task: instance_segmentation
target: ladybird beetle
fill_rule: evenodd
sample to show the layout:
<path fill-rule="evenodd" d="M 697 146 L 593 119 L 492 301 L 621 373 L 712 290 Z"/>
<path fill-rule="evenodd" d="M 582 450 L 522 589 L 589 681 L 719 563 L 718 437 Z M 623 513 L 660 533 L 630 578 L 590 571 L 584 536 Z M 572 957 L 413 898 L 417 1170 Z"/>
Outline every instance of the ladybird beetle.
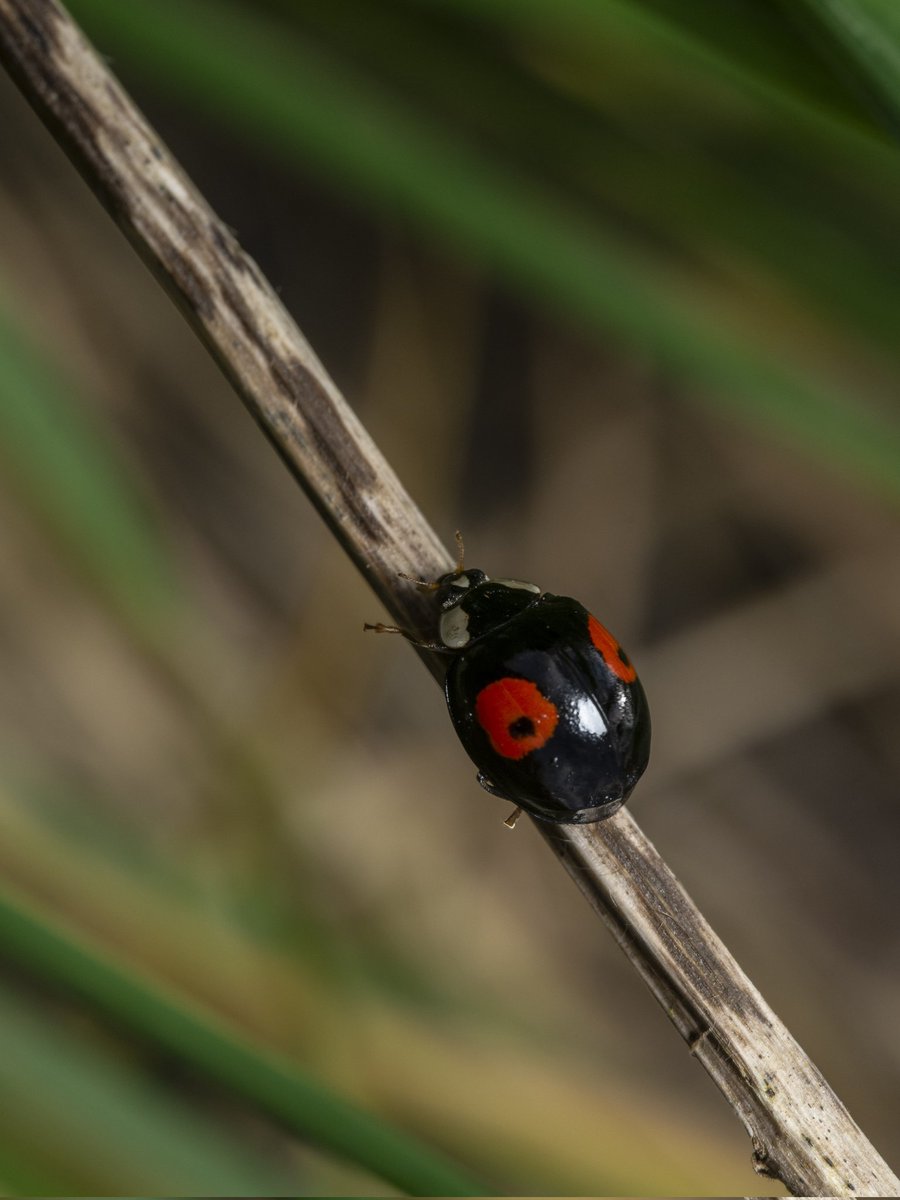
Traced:
<path fill-rule="evenodd" d="M 401 633 L 418 645 L 452 655 L 445 679 L 445 694 L 452 722 L 465 750 L 478 768 L 478 781 L 488 792 L 513 802 L 518 809 L 506 823 L 513 825 L 520 808 L 547 822 L 583 824 L 608 818 L 626 801 L 647 765 L 650 745 L 650 717 L 646 698 L 633 665 L 611 633 L 576 600 L 544 592 L 532 583 L 509 579 L 492 579 L 479 569 L 464 570 L 460 535 L 458 567 L 433 582 L 413 580 L 419 587 L 435 592 L 438 610 L 436 641 L 424 643 L 394 626 L 368 625 L 368 629 Z"/>

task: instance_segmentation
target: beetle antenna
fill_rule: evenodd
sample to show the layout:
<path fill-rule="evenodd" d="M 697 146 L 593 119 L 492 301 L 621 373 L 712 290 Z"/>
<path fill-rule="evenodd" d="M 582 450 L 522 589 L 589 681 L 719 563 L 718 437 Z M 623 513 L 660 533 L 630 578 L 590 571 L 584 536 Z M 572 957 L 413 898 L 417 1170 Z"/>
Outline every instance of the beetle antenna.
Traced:
<path fill-rule="evenodd" d="M 456 574 L 459 575 L 463 573 L 464 569 L 464 547 L 463 536 L 460 530 L 455 530 L 455 538 L 458 554 L 456 568 Z"/>
<path fill-rule="evenodd" d="M 399 572 L 398 577 L 408 582 L 412 583 L 421 590 L 426 591 L 434 591 L 438 589 L 439 585 L 437 581 L 422 580 L 403 572 Z"/>
<path fill-rule="evenodd" d="M 412 576 L 404 572 L 399 572 L 398 577 L 413 584 L 422 591 L 436 591 L 440 586 L 437 581 L 425 580 Z M 457 548 L 457 560 L 454 572 L 457 576 L 464 573 L 464 545 L 462 532 L 458 530 L 454 532 Z"/>

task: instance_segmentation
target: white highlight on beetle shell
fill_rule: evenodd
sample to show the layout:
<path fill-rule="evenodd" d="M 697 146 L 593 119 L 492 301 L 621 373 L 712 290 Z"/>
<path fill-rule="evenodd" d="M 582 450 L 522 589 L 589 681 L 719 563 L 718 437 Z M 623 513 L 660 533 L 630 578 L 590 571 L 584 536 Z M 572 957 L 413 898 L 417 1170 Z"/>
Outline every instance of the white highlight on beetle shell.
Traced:
<path fill-rule="evenodd" d="M 588 695 L 579 699 L 577 703 L 577 720 L 582 730 L 589 736 L 599 740 L 608 735 L 608 724 L 602 711 L 594 699 Z"/>
<path fill-rule="evenodd" d="M 541 588 L 533 583 L 514 579 L 497 579 L 494 582 L 507 587 L 520 589 L 529 591 L 540 594 Z"/>
<path fill-rule="evenodd" d="M 449 648 L 457 649 L 467 644 L 470 639 L 468 628 L 468 615 L 459 605 L 442 614 L 439 624 L 439 635 L 443 644 Z"/>

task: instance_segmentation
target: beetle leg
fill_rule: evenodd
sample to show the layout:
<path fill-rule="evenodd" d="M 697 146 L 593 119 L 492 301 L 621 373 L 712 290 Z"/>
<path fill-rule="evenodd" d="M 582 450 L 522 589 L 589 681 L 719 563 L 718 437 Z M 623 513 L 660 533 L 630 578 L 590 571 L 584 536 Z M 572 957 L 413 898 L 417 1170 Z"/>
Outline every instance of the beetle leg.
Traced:
<path fill-rule="evenodd" d="M 397 626 L 380 623 L 365 623 L 363 627 L 364 631 L 373 631 L 379 633 L 393 633 L 401 635 L 412 644 L 420 648 L 445 653 L 452 652 L 450 648 L 439 643 L 419 641 L 412 633 Z"/>
<path fill-rule="evenodd" d="M 505 793 L 499 790 L 484 774 L 479 772 L 477 776 L 477 781 L 479 785 L 491 794 L 502 799 L 511 799 Z M 508 828 L 513 829 L 522 813 L 522 808 L 517 806 L 509 816 L 503 822 Z"/>

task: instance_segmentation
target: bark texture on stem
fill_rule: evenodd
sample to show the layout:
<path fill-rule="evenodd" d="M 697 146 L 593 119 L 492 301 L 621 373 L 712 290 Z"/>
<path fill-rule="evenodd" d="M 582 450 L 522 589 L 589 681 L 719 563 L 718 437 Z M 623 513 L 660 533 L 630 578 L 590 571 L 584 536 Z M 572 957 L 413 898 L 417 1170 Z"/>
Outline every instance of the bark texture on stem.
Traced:
<path fill-rule="evenodd" d="M 399 571 L 430 578 L 451 568 L 453 561 L 333 384 L 274 291 L 190 181 L 57 0 L 0 0 L 0 55 L 32 105 L 43 116 L 109 212 L 181 306 L 255 418 L 397 622 L 427 635 L 430 599 L 396 578 Z M 900 1182 L 874 1150 L 816 1068 L 754 988 L 628 813 L 622 810 L 608 821 L 589 827 L 539 825 L 540 831 L 607 925 L 690 1047 L 735 1109 L 750 1134 L 757 1170 L 780 1179 L 794 1194 L 887 1196 L 900 1194 Z M 423 654 L 437 677 L 442 664 Z"/>

